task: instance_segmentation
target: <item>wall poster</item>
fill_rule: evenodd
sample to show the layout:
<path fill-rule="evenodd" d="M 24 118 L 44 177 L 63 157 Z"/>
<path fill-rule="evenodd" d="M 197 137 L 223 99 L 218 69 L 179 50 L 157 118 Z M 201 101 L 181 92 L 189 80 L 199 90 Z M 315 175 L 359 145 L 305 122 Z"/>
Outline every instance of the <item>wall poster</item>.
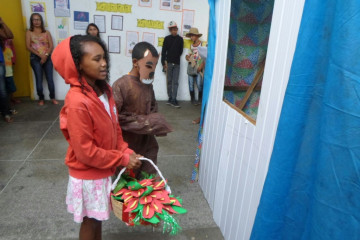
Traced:
<path fill-rule="evenodd" d="M 152 0 L 139 0 L 139 4 L 137 4 L 141 7 L 152 7 Z"/>
<path fill-rule="evenodd" d="M 106 31 L 105 15 L 94 15 L 94 24 L 96 24 L 99 29 L 99 33 L 105 33 Z"/>
<path fill-rule="evenodd" d="M 123 31 L 123 16 L 119 15 L 112 15 L 111 20 L 112 18 L 111 23 L 111 28 L 112 30 L 116 30 Z"/>
<path fill-rule="evenodd" d="M 54 13 L 56 17 L 70 17 L 70 4 L 69 0 L 54 0 Z"/>
<path fill-rule="evenodd" d="M 108 49 L 109 53 L 118 53 L 118 55 L 121 51 L 120 52 L 121 43 L 120 45 L 121 39 L 121 37 L 119 36 L 108 36 Z"/>
<path fill-rule="evenodd" d="M 182 36 L 184 36 L 185 37 L 188 32 L 189 32 L 190 28 L 194 26 L 194 21 L 195 11 L 193 10 L 188 10 L 184 9 L 183 11 L 182 18 Z"/>
<path fill-rule="evenodd" d="M 89 23 L 89 12 L 78 11 L 74 11 L 74 29 L 79 30 L 86 30 Z"/>
<path fill-rule="evenodd" d="M 160 10 L 177 11 L 182 11 L 183 9 L 183 0 L 160 0 Z"/>
<path fill-rule="evenodd" d="M 69 37 L 69 18 L 65 17 L 57 17 L 55 18 L 56 30 L 56 38 L 58 43 L 62 40 L 67 39 L 65 38 Z"/>
<path fill-rule="evenodd" d="M 37 2 L 31 1 L 30 4 L 31 13 L 37 13 L 41 15 L 43 19 L 45 27 L 49 26 L 48 25 L 47 23 L 46 8 L 45 2 Z"/>
<path fill-rule="evenodd" d="M 132 31 L 128 31 L 126 34 L 126 56 L 131 57 L 132 55 L 132 50 L 134 47 L 139 41 L 139 33 L 137 32 Z"/>
<path fill-rule="evenodd" d="M 153 45 L 154 47 L 155 45 L 155 33 L 144 32 L 143 34 L 142 41 L 148 42 L 149 43 Z"/>

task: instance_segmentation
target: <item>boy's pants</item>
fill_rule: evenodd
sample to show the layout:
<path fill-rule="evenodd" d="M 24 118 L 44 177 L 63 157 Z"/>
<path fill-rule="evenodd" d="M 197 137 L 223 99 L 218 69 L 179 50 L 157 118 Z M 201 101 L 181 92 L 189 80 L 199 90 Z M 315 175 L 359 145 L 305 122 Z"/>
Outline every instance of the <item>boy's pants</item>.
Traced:
<path fill-rule="evenodd" d="M 171 63 L 168 63 L 167 66 L 167 73 L 166 71 L 167 77 L 167 88 L 168 96 L 170 101 L 175 101 L 177 96 L 178 87 L 179 75 L 180 69 L 180 65 Z"/>

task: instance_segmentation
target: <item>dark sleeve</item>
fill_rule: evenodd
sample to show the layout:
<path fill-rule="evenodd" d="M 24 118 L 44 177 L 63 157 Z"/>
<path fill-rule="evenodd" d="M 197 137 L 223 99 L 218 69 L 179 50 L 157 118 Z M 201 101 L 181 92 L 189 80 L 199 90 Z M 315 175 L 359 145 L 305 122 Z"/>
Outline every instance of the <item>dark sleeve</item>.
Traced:
<path fill-rule="evenodd" d="M 163 44 L 161 55 L 161 63 L 164 67 L 165 64 L 167 52 L 167 38 L 165 37 Z"/>
<path fill-rule="evenodd" d="M 180 49 L 179 56 L 181 56 L 183 52 L 184 44 L 183 38 L 181 36 L 180 39 L 181 40 L 180 43 Z"/>

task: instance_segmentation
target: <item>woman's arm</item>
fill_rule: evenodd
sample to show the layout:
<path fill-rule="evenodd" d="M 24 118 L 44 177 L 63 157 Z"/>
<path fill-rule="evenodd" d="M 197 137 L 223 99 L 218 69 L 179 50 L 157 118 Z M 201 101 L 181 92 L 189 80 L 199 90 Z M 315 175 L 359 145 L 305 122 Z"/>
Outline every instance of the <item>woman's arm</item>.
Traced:
<path fill-rule="evenodd" d="M 52 37 L 49 31 L 46 31 L 49 43 L 49 48 L 47 53 L 50 55 L 53 50 L 54 46 L 53 45 Z"/>

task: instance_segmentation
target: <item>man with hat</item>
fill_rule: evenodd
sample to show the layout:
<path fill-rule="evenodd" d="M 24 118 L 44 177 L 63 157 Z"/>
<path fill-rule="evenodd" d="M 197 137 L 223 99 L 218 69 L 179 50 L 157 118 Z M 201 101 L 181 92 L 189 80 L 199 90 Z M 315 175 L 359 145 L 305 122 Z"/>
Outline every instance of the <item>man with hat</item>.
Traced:
<path fill-rule="evenodd" d="M 184 46 L 183 38 L 177 34 L 178 28 L 176 22 L 170 21 L 168 28 L 171 34 L 165 37 L 162 50 L 161 57 L 161 61 L 163 68 L 166 73 L 167 83 L 167 90 L 169 99 L 167 104 L 175 107 L 180 108 L 176 98 L 177 98 L 178 82 L 179 78 L 180 66 L 180 58 L 183 52 L 183 44 Z"/>
<path fill-rule="evenodd" d="M 201 47 L 202 42 L 199 39 L 202 35 L 198 30 L 197 28 L 191 28 L 189 32 L 185 36 L 191 38 L 192 42 L 193 42 L 190 47 L 189 53 L 185 57 L 189 64 L 188 70 L 189 70 L 189 67 L 194 68 L 194 71 L 188 71 L 188 73 L 189 88 L 191 99 L 191 103 L 195 105 L 197 105 L 201 104 L 202 93 L 203 81 L 203 71 L 205 66 L 205 62 L 201 57 L 199 53 L 199 49 L 197 48 Z M 196 84 L 199 92 L 198 93 L 198 101 L 195 101 L 195 96 L 194 92 L 195 82 Z"/>

